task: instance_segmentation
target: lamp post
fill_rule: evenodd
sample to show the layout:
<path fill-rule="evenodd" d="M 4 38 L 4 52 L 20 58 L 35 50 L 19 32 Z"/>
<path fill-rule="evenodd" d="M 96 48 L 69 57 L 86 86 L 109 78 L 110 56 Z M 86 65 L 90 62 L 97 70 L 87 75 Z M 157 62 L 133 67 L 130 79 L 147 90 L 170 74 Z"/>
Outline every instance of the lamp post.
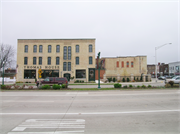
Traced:
<path fill-rule="evenodd" d="M 3 74 L 2 85 L 4 85 L 4 60 L 3 63 Z"/>
<path fill-rule="evenodd" d="M 157 49 L 158 49 L 164 46 L 169 44 L 170 45 L 173 43 L 167 43 L 160 46 L 156 47 L 155 48 L 155 69 L 156 81 L 157 83 Z"/>
<path fill-rule="evenodd" d="M 100 56 L 100 52 L 98 52 L 98 89 L 102 88 L 100 86 L 100 61 L 99 63 Z"/>

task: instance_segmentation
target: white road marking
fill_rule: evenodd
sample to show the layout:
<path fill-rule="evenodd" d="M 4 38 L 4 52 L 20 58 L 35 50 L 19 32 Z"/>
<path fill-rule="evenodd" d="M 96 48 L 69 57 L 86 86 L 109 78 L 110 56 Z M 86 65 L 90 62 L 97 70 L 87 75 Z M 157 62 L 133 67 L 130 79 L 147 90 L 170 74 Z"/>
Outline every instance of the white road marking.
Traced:
<path fill-rule="evenodd" d="M 6 101 L 1 101 L 5 103 L 10 102 L 20 102 L 29 103 L 33 102 L 34 104 L 34 102 L 39 103 L 44 103 L 51 102 L 55 102 L 53 101 L 20 101 L 8 100 L 4 100 Z"/>
<path fill-rule="evenodd" d="M 65 115 L 63 114 L 70 115 L 80 115 L 78 114 L 85 115 L 98 115 L 105 114 L 103 115 L 108 114 L 131 114 L 146 113 L 152 113 L 167 112 L 180 112 L 180 109 L 175 109 L 173 110 L 158 110 L 142 111 L 132 111 L 116 112 L 100 112 L 84 113 L 0 113 L 0 115 Z"/>
<path fill-rule="evenodd" d="M 7 134 L 41 134 L 39 133 L 48 134 L 61 134 L 78 133 L 84 133 L 84 130 L 74 130 L 76 129 L 84 129 L 85 127 L 85 120 L 83 119 L 29 119 L 27 120 L 16 127 L 10 132 Z M 62 129 L 62 131 L 50 132 L 31 132 L 35 129 L 34 128 L 42 130 L 43 129 L 50 129 L 54 128 L 58 129 Z M 63 129 L 69 129 L 69 132 L 68 130 L 64 131 Z M 25 132 L 27 128 L 28 128 L 28 132 Z M 71 130 L 72 128 L 73 130 Z"/>
<path fill-rule="evenodd" d="M 66 95 L 73 95 L 77 94 L 78 95 L 87 95 L 89 93 L 87 92 L 69 92 L 71 93 L 66 93 Z"/>

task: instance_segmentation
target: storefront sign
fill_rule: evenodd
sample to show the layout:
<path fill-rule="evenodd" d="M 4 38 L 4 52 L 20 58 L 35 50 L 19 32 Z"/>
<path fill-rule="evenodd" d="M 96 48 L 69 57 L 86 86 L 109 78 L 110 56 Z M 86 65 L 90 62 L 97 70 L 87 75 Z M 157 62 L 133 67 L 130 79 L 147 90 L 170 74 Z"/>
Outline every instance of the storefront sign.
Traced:
<path fill-rule="evenodd" d="M 45 66 L 45 68 L 42 68 L 42 66 L 24 66 L 24 69 L 59 69 L 59 66 Z"/>

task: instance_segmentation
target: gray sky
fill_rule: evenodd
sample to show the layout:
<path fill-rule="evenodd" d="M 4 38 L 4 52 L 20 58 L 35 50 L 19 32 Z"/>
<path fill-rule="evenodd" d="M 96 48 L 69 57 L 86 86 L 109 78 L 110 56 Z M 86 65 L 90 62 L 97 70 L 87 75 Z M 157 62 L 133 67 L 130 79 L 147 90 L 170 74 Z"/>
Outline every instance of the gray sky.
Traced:
<path fill-rule="evenodd" d="M 93 0 L 89 1 L 86 0 L 80 1 L 73 0 L 69 1 L 56 0 L 52 1 L 44 0 L 12 0 L 1 0 L 1 25 L 0 42 L 6 44 L 10 44 L 17 48 L 17 39 L 62 38 L 96 38 L 96 56 L 99 49 L 101 52 L 101 57 L 133 56 L 140 55 L 146 55 L 148 64 L 155 64 L 155 47 L 171 42 L 173 45 L 167 45 L 157 50 L 157 61 L 167 63 L 180 61 L 179 26 L 179 18 L 180 16 L 179 11 L 180 0 L 139 0 L 141 1 L 133 0 L 123 0 L 113 1 L 101 0 L 97 1 Z"/>

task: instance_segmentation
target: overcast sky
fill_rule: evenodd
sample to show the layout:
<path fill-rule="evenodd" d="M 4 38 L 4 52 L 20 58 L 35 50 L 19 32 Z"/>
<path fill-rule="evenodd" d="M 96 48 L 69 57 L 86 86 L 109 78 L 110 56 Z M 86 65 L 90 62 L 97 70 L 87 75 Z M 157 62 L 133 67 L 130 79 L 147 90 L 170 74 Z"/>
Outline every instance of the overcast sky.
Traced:
<path fill-rule="evenodd" d="M 68 1 L 56 0 L 52 1 L 46 0 L 10 0 L 0 0 L 1 8 L 0 43 L 10 44 L 17 48 L 17 39 L 35 39 L 68 38 L 96 38 L 96 56 L 99 49 L 101 52 L 101 57 L 133 56 L 140 55 L 146 55 L 148 64 L 155 64 L 155 47 L 157 47 L 167 43 L 172 43 L 172 45 L 167 45 L 157 50 L 157 58 L 158 62 L 165 63 L 180 61 L 179 22 L 179 18 L 180 16 L 179 11 L 180 0 L 143 0 L 139 1 L 135 0 L 123 0 L 109 1 L 103 0 L 95 1 L 97 0 L 85 1 L 87 0 L 79 1 L 74 0 Z"/>

